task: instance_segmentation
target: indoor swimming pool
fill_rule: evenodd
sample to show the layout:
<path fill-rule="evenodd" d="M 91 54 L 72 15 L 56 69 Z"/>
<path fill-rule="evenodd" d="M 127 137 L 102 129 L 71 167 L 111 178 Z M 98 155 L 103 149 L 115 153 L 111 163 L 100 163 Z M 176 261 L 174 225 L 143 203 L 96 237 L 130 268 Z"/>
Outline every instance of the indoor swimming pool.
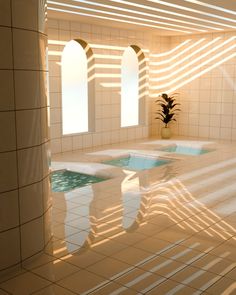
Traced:
<path fill-rule="evenodd" d="M 212 150 L 200 147 L 183 146 L 179 145 L 173 145 L 165 147 L 159 150 L 172 153 L 176 153 L 186 155 L 200 155 L 205 154 L 211 151 L 213 151 Z"/>
<path fill-rule="evenodd" d="M 146 157 L 136 156 L 132 156 L 131 154 L 131 156 L 113 159 L 111 160 L 105 161 L 102 163 L 124 168 L 129 170 L 133 170 L 137 171 L 149 169 L 167 164 L 168 164 L 172 161 L 168 159 L 158 158 Z"/>
<path fill-rule="evenodd" d="M 106 180 L 106 179 L 91 175 L 76 172 L 68 170 L 64 169 L 66 170 L 60 170 L 54 171 L 51 173 L 51 177 L 52 191 L 55 192 L 67 192 L 72 190 L 76 188 L 83 187 L 88 185 Z"/>

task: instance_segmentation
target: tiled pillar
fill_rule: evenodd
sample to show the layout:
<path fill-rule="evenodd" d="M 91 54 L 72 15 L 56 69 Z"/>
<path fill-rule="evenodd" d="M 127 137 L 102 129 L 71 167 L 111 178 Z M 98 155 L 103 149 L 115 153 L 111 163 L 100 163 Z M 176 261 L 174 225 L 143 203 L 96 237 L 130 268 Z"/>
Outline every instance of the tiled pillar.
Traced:
<path fill-rule="evenodd" d="M 47 73 L 46 54 L 47 38 L 45 24 L 46 0 L 0 0 L 0 271 L 19 265 L 25 260 L 41 252 L 51 236 L 48 230 L 48 220 L 50 211 L 49 164 L 49 152 L 48 124 Z"/>

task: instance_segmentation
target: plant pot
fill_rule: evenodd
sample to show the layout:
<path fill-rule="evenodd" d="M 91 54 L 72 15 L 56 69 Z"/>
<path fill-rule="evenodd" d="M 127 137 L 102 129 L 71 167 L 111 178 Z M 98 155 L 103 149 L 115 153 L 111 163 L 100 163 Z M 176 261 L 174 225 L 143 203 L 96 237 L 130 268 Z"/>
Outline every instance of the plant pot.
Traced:
<path fill-rule="evenodd" d="M 161 131 L 161 135 L 162 139 L 169 139 L 171 136 L 171 129 L 168 127 L 162 127 Z"/>

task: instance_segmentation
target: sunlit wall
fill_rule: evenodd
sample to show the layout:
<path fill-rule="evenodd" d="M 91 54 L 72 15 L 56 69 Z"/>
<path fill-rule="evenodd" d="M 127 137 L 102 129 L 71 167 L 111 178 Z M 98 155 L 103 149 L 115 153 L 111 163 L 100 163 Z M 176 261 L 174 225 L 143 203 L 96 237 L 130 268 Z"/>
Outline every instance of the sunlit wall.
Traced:
<path fill-rule="evenodd" d="M 142 139 L 149 136 L 149 120 L 147 112 L 147 107 L 150 102 L 147 91 L 148 87 L 146 74 L 148 65 L 149 48 L 151 40 L 151 36 L 137 31 L 122 30 L 94 25 L 59 20 L 49 19 L 49 65 L 50 87 L 51 141 L 52 153 L 62 152 L 109 144 L 125 142 L 132 140 Z M 61 61 L 63 49 L 67 43 L 74 39 L 81 39 L 85 41 L 92 50 L 91 56 L 87 56 L 88 64 L 88 83 L 94 83 L 93 91 L 88 86 L 88 110 L 94 114 L 88 117 L 90 118 L 89 126 L 93 124 L 92 128 L 89 127 L 88 132 L 76 133 L 63 135 L 62 122 L 62 93 L 63 85 L 61 85 Z M 140 112 L 138 113 L 139 121 L 135 126 L 121 127 L 121 70 L 122 58 L 125 51 L 130 45 L 135 45 L 143 51 L 136 53 L 139 64 L 139 86 L 138 91 Z M 75 63 L 71 68 L 75 69 Z"/>
<path fill-rule="evenodd" d="M 178 36 L 172 37 L 160 37 L 137 31 L 117 29 L 52 19 L 49 22 L 49 66 L 50 84 L 52 153 L 80 149 L 107 144 L 118 143 L 140 139 L 150 136 L 159 136 L 162 124 L 155 119 L 157 108 L 155 101 L 160 93 L 166 92 L 171 93 L 178 92 L 178 100 L 181 104 L 181 112 L 176 121 L 171 125 L 174 135 L 191 136 L 195 137 L 232 140 L 236 140 L 236 93 L 235 88 L 236 74 L 235 67 L 236 63 L 235 56 L 235 32 Z M 78 38 L 85 40 L 89 45 L 93 52 L 94 63 L 88 67 L 88 81 L 94 83 L 94 89 L 89 98 L 95 98 L 88 108 L 93 108 L 94 115 L 93 120 L 94 126 L 93 131 L 63 136 L 62 129 L 61 70 L 61 55 L 66 42 Z M 139 76 L 139 100 L 142 96 L 142 105 L 138 107 L 142 112 L 142 122 L 134 126 L 122 127 L 121 102 L 122 93 L 121 80 L 122 57 L 126 49 L 133 44 L 139 46 L 144 55 L 142 70 L 142 77 Z"/>
<path fill-rule="evenodd" d="M 170 38 L 170 49 L 166 53 L 153 56 L 154 60 L 150 63 L 150 71 L 153 75 L 150 79 L 150 87 L 153 93 L 165 91 L 171 93 L 176 92 L 181 106 L 181 110 L 177 122 L 171 126 L 176 135 L 228 140 L 236 140 L 236 87 L 235 89 L 236 74 L 235 68 L 236 64 L 236 32 L 231 32 L 225 33 L 193 35 Z M 155 105 L 153 96 L 152 121 L 152 134 L 156 134 L 158 124 L 155 119 Z"/>

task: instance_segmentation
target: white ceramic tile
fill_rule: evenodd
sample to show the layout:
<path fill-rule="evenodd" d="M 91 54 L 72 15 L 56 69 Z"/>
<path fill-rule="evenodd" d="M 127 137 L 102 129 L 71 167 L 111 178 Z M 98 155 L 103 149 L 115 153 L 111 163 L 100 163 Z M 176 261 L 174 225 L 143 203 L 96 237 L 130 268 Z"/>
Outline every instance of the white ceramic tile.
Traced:
<path fill-rule="evenodd" d="M 0 135 L 1 139 L 0 144 L 0 152 L 15 150 L 16 146 L 16 142 L 15 123 L 15 112 L 11 111 L 13 112 L 0 112 Z"/>
<path fill-rule="evenodd" d="M 199 126 L 199 137 L 202 137 L 207 138 L 209 135 L 209 127 L 207 126 Z"/>
<path fill-rule="evenodd" d="M 220 138 L 223 139 L 230 140 L 232 135 L 232 131 L 231 128 L 220 128 Z"/>
<path fill-rule="evenodd" d="M 48 107 L 46 107 L 41 109 L 41 142 L 44 143 L 42 142 L 47 142 L 49 139 L 49 118 L 48 116 L 50 111 Z"/>
<path fill-rule="evenodd" d="M 18 167 L 19 187 L 31 184 L 35 182 L 39 182 L 42 178 L 43 173 L 42 160 L 42 155 L 41 146 L 37 146 L 39 147 L 35 147 L 27 149 L 19 150 L 18 153 Z"/>
<path fill-rule="evenodd" d="M 210 115 L 210 126 L 219 127 L 221 123 L 221 116 L 219 115 Z"/>
<path fill-rule="evenodd" d="M 199 117 L 199 126 L 209 126 L 210 119 L 209 114 L 200 114 Z"/>
<path fill-rule="evenodd" d="M 0 39 L 5 41 L 0 43 L 0 69 L 12 69 L 13 64 L 12 57 L 12 40 L 11 29 L 6 27 L 0 27 Z"/>
<path fill-rule="evenodd" d="M 75 135 L 77 136 L 73 136 L 72 139 L 73 150 L 82 149 L 83 147 L 83 135 Z"/>
<path fill-rule="evenodd" d="M 85 134 L 87 135 L 83 135 L 83 148 L 87 148 L 92 146 L 92 135 L 90 134 Z"/>
<path fill-rule="evenodd" d="M 72 149 L 72 136 L 64 136 L 66 137 L 62 137 L 62 152 L 71 151 Z"/>
<path fill-rule="evenodd" d="M 60 123 L 62 122 L 62 118 L 60 117 L 62 117 L 61 110 L 60 108 L 54 108 L 56 109 L 51 109 L 50 114 L 50 122 L 51 124 Z"/>
<path fill-rule="evenodd" d="M 40 101 L 40 95 L 39 72 L 35 71 L 17 71 L 17 69 L 14 73 L 15 75 L 14 79 L 15 83 L 15 91 L 16 109 L 28 109 L 37 108 L 41 106 Z"/>
<path fill-rule="evenodd" d="M 59 93 L 51 93 L 50 96 L 50 107 L 53 108 L 60 108 L 61 106 L 61 97 Z"/>
<path fill-rule="evenodd" d="M 61 144 L 61 139 L 53 139 L 50 141 L 51 151 L 53 153 L 60 153 L 62 151 Z"/>
<path fill-rule="evenodd" d="M 22 258 L 23 260 L 30 257 L 38 252 L 43 250 L 44 244 L 44 232 L 43 217 L 40 217 L 21 226 L 20 230 L 21 232 L 21 248 Z"/>
<path fill-rule="evenodd" d="M 30 30 L 36 30 L 38 29 L 37 22 L 38 6 L 36 1 L 18 0 L 12 0 L 12 19 L 13 27 L 22 28 Z"/>
<path fill-rule="evenodd" d="M 0 153 L 0 180 L 1 178 L 0 185 L 0 192 L 3 192 L 15 189 L 17 188 L 17 169 L 16 156 L 16 152 L 6 152 L 4 153 Z"/>
<path fill-rule="evenodd" d="M 232 116 L 230 115 L 226 116 L 228 115 L 222 115 L 221 118 L 221 127 L 225 127 L 230 128 L 232 127 Z"/>
<path fill-rule="evenodd" d="M 0 194 L 0 231 L 2 231 L 15 227 L 19 224 L 19 216 L 18 197 L 18 192 L 16 191 L 13 191 L 9 192 Z"/>
<path fill-rule="evenodd" d="M 52 217 L 52 211 L 50 207 L 46 212 L 43 217 L 44 223 L 44 239 L 45 245 L 53 238 L 52 225 L 53 220 Z"/>
<path fill-rule="evenodd" d="M 20 217 L 21 223 L 24 223 L 29 221 L 42 215 L 43 213 L 43 199 L 42 182 L 38 182 L 40 183 L 33 184 L 20 189 L 19 192 L 20 212 L 21 212 Z"/>
<path fill-rule="evenodd" d="M 221 110 L 223 115 L 232 115 L 233 109 L 233 104 L 229 103 L 222 103 Z"/>
<path fill-rule="evenodd" d="M 236 140 L 236 129 L 232 129 L 232 140 Z"/>
<path fill-rule="evenodd" d="M 51 124 L 50 129 L 50 136 L 51 134 L 50 138 L 60 138 L 62 136 L 61 125 L 57 123 L 58 124 Z M 73 145 L 74 143 L 74 138 L 77 136 L 73 136 Z"/>
<path fill-rule="evenodd" d="M 46 18 L 47 9 L 46 0 L 43 0 L 38 2 L 38 18 L 37 16 L 38 24 L 38 31 L 42 33 L 47 34 L 47 24 L 48 18 Z"/>
<path fill-rule="evenodd" d="M 39 73 L 40 85 L 40 92 L 39 90 L 40 95 L 41 107 L 44 107 L 49 106 L 49 80 L 48 82 L 49 77 L 48 73 L 44 71 L 40 71 Z"/>
<path fill-rule="evenodd" d="M 53 284 L 49 286 L 45 288 L 44 288 L 39 291 L 33 294 L 36 295 L 55 295 L 53 294 L 60 295 L 72 295 L 76 294 L 69 291 L 70 290 L 61 287 L 54 284 Z"/>
<path fill-rule="evenodd" d="M 0 2 L 0 25 L 9 26 L 11 25 L 11 11 L 10 0 L 5 0 Z"/>
<path fill-rule="evenodd" d="M 0 255 L 0 270 L 2 270 L 6 268 L 16 264 L 20 262 L 20 237 L 19 230 L 20 229 L 16 228 L 0 233 L 0 240 L 1 238 L 0 249 L 1 253 L 4 253 L 4 255 Z"/>
<path fill-rule="evenodd" d="M 0 105 L 0 111 L 14 110 L 14 94 L 13 89 L 14 91 L 13 82 L 13 72 L 9 70 L 0 70 L 0 98 L 1 96 Z"/>
<path fill-rule="evenodd" d="M 24 30 L 18 29 L 13 29 L 14 54 L 14 67 L 17 69 L 38 70 L 39 68 L 39 34 L 35 32 L 31 31 Z"/>
<path fill-rule="evenodd" d="M 49 142 L 45 142 L 47 143 L 42 144 L 41 149 L 42 147 L 42 168 L 43 178 L 47 177 L 49 173 L 49 167 L 51 163 L 51 153 L 50 149 Z"/>
<path fill-rule="evenodd" d="M 30 272 L 25 272 L 27 273 L 22 274 L 11 279 L 7 281 L 2 284 L 1 285 L 2 288 L 7 291 L 11 294 L 20 295 L 26 295 L 39 290 L 45 287 L 50 284 L 50 282 L 46 280 L 39 277 L 40 276 L 35 275 Z"/>
<path fill-rule="evenodd" d="M 39 66 L 40 70 L 44 70 L 44 71 L 48 70 L 47 57 L 47 37 L 44 35 L 40 34 L 39 37 Z"/>
<path fill-rule="evenodd" d="M 16 113 L 17 135 L 17 147 L 20 148 L 25 148 L 38 145 L 41 144 L 42 140 L 41 131 L 41 109 L 35 109 L 33 110 L 25 110 L 17 111 Z"/>
<path fill-rule="evenodd" d="M 212 138 L 216 138 L 214 139 L 220 138 L 220 128 L 218 127 L 210 127 L 209 132 L 209 137 Z"/>
<path fill-rule="evenodd" d="M 48 27 L 51 28 L 58 28 L 58 23 L 59 21 L 55 19 L 50 19 L 52 18 L 48 19 Z"/>
<path fill-rule="evenodd" d="M 44 212 L 49 209 L 52 205 L 52 198 L 51 185 L 50 176 L 46 177 L 43 181 L 43 202 Z"/>

